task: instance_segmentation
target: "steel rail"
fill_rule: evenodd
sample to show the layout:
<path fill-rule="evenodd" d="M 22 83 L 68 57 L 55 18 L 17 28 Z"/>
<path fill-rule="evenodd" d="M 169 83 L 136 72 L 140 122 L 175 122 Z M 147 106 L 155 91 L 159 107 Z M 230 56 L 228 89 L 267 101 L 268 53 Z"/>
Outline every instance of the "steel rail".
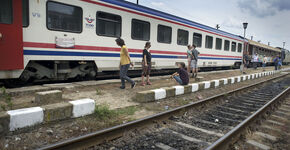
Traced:
<path fill-rule="evenodd" d="M 190 109 L 194 107 L 202 106 L 213 101 L 214 100 L 220 99 L 230 94 L 243 91 L 264 83 L 286 76 L 288 73 L 287 74 L 283 74 L 279 76 L 275 77 L 249 85 L 236 89 L 223 93 L 198 101 L 185 105 L 166 111 L 157 114 L 133 121 L 98 131 L 94 132 L 81 136 L 69 139 L 68 140 L 53 144 L 44 146 L 44 147 L 39 148 L 39 150 L 53 150 L 51 149 L 62 150 L 67 149 L 71 150 L 78 149 L 82 149 L 86 148 L 106 142 L 117 138 L 122 136 L 125 132 L 141 127 L 143 127 L 147 125 L 156 123 L 156 122 L 165 120 L 174 115 L 181 114 Z"/>
<path fill-rule="evenodd" d="M 229 149 L 229 146 L 238 140 L 241 135 L 249 126 L 263 115 L 276 104 L 281 100 L 283 100 L 285 96 L 287 96 L 290 92 L 290 87 L 288 87 L 288 88 L 275 97 L 262 107 L 250 116 L 245 120 L 239 124 L 230 131 L 223 136 L 218 140 L 208 147 L 206 150 L 224 150 Z"/>

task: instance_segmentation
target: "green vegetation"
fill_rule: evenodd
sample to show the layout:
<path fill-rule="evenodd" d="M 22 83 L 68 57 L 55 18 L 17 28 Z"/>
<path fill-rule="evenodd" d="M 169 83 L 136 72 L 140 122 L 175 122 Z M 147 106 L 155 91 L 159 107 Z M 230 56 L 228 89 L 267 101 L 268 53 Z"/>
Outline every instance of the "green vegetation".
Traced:
<path fill-rule="evenodd" d="M 96 94 L 98 95 L 102 95 L 102 91 L 100 89 L 96 88 Z"/>
<path fill-rule="evenodd" d="M 0 106 L 3 111 L 6 111 L 8 107 L 10 110 L 11 110 L 13 106 L 12 100 L 11 96 L 7 93 L 5 87 L 2 87 L 1 90 L 2 95 L 0 95 L 0 101 L 1 99 L 0 103 Z M 2 101 L 3 99 L 3 103 Z"/>
<path fill-rule="evenodd" d="M 97 117 L 102 120 L 106 119 L 110 119 L 118 117 L 126 116 L 130 115 L 134 115 L 134 113 L 139 109 L 135 106 L 131 106 L 123 108 L 112 110 L 110 110 L 108 105 L 97 105 L 95 109 L 95 113 L 96 117 Z"/>

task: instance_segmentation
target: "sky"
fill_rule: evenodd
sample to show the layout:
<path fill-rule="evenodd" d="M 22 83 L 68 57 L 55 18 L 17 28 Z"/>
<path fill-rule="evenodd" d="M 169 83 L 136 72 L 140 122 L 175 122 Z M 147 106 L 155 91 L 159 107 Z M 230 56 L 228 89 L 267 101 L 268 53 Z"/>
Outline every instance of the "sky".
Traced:
<path fill-rule="evenodd" d="M 246 37 L 250 39 L 253 35 L 253 40 L 257 41 L 261 41 L 261 43 L 268 44 L 270 41 L 270 46 L 277 47 L 283 47 L 283 42 L 287 42 L 286 43 L 284 48 L 290 50 L 290 0 L 139 0 L 139 4 L 148 7 L 182 17 L 200 23 L 213 27 L 214 27 L 218 24 L 221 26 L 220 30 L 226 31 L 235 34 L 243 36 L 244 32 L 242 22 L 248 22 L 248 26 L 246 34 Z M 136 0 L 126 0 L 128 1 L 136 3 Z"/>

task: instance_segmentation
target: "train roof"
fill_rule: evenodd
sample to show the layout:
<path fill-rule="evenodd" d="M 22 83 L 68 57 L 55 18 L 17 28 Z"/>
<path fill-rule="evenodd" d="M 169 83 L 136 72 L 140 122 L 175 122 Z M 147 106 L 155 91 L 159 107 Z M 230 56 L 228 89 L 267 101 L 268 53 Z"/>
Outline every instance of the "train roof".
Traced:
<path fill-rule="evenodd" d="M 269 46 L 265 44 L 251 40 L 248 39 L 249 44 L 252 45 L 266 49 L 277 52 L 281 52 L 281 50 L 280 49 L 275 47 Z"/>
<path fill-rule="evenodd" d="M 212 27 L 195 22 L 190 20 L 173 15 L 157 10 L 147 7 L 135 4 L 135 3 L 130 2 L 123 0 L 100 0 L 100 1 L 112 4 L 123 7 L 127 8 L 141 12 L 156 16 L 173 21 L 183 24 L 187 25 L 207 31 L 211 33 L 220 35 L 224 36 L 238 40 L 243 41 L 243 38 L 239 37 L 238 35 L 232 34 L 231 33 L 220 30 L 218 30 Z"/>

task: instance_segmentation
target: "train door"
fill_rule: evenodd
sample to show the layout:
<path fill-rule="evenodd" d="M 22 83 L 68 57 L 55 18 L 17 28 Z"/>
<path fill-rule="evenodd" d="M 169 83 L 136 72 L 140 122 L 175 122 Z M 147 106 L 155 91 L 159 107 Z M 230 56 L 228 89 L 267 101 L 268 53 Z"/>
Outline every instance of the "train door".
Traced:
<path fill-rule="evenodd" d="M 22 0 L 0 0 L 0 70 L 8 70 L 23 69 L 23 42 L 22 21 Z"/>

